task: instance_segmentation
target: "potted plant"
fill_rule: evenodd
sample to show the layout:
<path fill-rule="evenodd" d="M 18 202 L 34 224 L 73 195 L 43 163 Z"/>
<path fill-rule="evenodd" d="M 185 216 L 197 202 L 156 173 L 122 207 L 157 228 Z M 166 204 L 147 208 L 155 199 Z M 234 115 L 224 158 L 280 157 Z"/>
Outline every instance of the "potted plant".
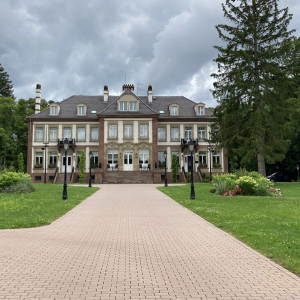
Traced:
<path fill-rule="evenodd" d="M 199 166 L 201 168 L 207 168 L 207 163 L 200 163 Z"/>
<path fill-rule="evenodd" d="M 34 168 L 43 168 L 43 165 L 41 164 L 36 164 L 35 163 Z"/>
<path fill-rule="evenodd" d="M 221 168 L 221 164 L 219 163 L 213 163 L 213 167 L 216 168 Z"/>
<path fill-rule="evenodd" d="M 48 167 L 51 168 L 56 168 L 56 163 L 50 163 Z"/>

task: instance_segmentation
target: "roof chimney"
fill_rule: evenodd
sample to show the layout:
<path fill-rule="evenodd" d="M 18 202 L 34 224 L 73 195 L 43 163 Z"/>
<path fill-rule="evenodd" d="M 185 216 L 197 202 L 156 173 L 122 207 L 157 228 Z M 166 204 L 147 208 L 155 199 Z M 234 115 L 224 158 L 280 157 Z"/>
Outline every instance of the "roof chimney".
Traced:
<path fill-rule="evenodd" d="M 35 108 L 35 114 L 39 113 L 40 112 L 41 96 L 41 86 L 42 85 L 38 84 L 36 86 L 36 93 Z"/>
<path fill-rule="evenodd" d="M 152 103 L 153 97 L 152 87 L 150 84 L 148 87 L 148 93 L 147 91 L 148 98 L 148 102 L 151 103 Z"/>
<path fill-rule="evenodd" d="M 124 84 L 122 87 L 122 89 L 123 91 L 128 90 L 132 91 L 133 93 L 134 89 L 134 85 L 132 84 Z"/>
<path fill-rule="evenodd" d="M 103 91 L 104 98 L 104 102 L 108 102 L 109 92 L 108 87 L 106 84 L 104 87 L 104 93 Z"/>

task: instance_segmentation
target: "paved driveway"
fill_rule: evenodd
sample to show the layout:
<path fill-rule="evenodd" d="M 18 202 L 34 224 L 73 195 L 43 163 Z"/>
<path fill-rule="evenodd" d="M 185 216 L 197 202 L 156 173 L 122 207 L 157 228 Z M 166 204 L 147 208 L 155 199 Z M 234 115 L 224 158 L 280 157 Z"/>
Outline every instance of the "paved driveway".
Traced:
<path fill-rule="evenodd" d="M 31 229 L 9 230 L 0 230 L 0 299 L 150 299 L 227 299 L 264 299 L 300 299 L 300 282 L 299 278 L 259 254 L 178 204 L 157 190 L 154 185 L 102 185 L 100 190 L 66 215 L 49 226 Z"/>

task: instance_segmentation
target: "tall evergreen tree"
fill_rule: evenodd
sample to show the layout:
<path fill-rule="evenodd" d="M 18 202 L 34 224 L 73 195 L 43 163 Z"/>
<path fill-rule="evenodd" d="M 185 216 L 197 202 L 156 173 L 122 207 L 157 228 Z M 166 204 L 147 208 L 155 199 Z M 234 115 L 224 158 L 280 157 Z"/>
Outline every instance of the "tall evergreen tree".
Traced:
<path fill-rule="evenodd" d="M 215 60 L 218 64 L 218 72 L 213 74 L 214 82 L 213 96 L 217 99 L 218 105 L 215 110 L 222 146 L 229 148 L 242 157 L 242 163 L 249 162 L 256 157 L 259 174 L 266 175 L 265 162 L 273 163 L 282 159 L 288 145 L 288 128 L 287 121 L 289 106 L 287 99 L 287 87 L 290 82 L 286 66 L 282 64 L 279 58 L 284 57 L 290 51 L 293 29 L 289 32 L 287 28 L 292 18 L 287 8 L 279 9 L 277 0 L 226 0 L 222 6 L 225 18 L 229 19 L 229 24 L 216 25 L 219 36 L 227 45 L 214 47 L 220 52 Z"/>
<path fill-rule="evenodd" d="M 3 67 L 2 67 L 0 63 L 0 97 L 8 97 L 15 98 L 13 92 L 13 85 L 11 81 L 9 80 L 9 76 L 7 72 L 5 72 Z"/>

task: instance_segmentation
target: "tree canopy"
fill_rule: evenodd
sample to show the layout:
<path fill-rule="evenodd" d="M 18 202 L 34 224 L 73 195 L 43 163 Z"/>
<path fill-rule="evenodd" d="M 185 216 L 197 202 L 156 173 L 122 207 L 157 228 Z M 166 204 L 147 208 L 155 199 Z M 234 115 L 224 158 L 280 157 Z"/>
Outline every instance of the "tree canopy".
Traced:
<path fill-rule="evenodd" d="M 9 79 L 9 75 L 5 72 L 3 67 L 2 67 L 0 63 L 0 97 L 8 97 L 15 98 L 13 92 L 13 85 L 11 81 Z"/>
<path fill-rule="evenodd" d="M 218 72 L 211 75 L 215 80 L 213 94 L 219 104 L 214 111 L 217 118 L 216 124 L 219 128 L 219 136 L 222 146 L 228 148 L 232 154 L 240 156 L 242 163 L 250 162 L 256 159 L 259 173 L 266 176 L 265 163 L 272 163 L 282 160 L 289 144 L 291 127 L 288 121 L 292 103 L 287 100 L 291 83 L 290 72 L 284 60 L 291 53 L 293 34 L 294 30 L 287 30 L 292 17 L 287 8 L 279 9 L 277 0 L 227 0 L 222 5 L 224 17 L 230 22 L 216 26 L 220 38 L 225 42 L 226 46 L 215 46 L 219 53 L 215 61 L 218 65 Z"/>

